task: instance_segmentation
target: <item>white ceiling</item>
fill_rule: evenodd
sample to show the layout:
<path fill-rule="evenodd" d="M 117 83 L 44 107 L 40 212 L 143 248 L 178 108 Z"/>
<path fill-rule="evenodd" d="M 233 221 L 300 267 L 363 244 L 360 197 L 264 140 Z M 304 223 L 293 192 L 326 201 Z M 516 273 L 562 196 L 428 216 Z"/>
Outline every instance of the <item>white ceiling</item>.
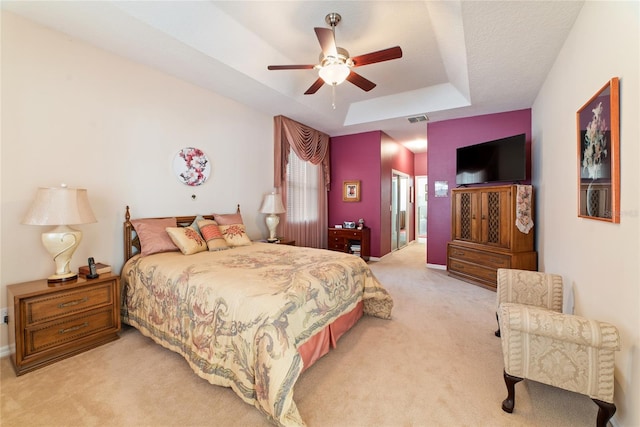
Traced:
<path fill-rule="evenodd" d="M 426 122 L 411 125 L 406 117 L 425 114 L 433 121 L 530 108 L 584 1 L 195 1 L 3 1 L 2 8 L 107 50 L 158 69 L 253 107 L 270 115 L 284 115 L 335 136 L 381 129 L 399 142 L 410 144 L 414 139 L 426 139 Z M 336 28 L 336 43 L 355 56 L 399 45 L 403 51 L 403 58 L 359 67 L 354 70 L 378 85 L 368 93 L 347 82 L 335 87 L 336 109 L 332 109 L 332 87 L 325 85 L 314 95 L 304 95 L 305 90 L 318 78 L 315 70 L 268 71 L 266 65 L 317 64 L 320 49 L 313 27 L 327 27 L 325 16 L 331 12 L 338 12 L 343 18 Z"/>

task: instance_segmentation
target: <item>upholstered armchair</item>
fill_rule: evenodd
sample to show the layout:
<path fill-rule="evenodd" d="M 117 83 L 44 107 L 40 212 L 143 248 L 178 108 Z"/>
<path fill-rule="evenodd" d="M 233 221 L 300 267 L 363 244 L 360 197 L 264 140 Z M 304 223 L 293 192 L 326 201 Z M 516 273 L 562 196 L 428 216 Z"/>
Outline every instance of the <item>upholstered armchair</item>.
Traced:
<path fill-rule="evenodd" d="M 568 314 L 558 313 L 548 309 L 512 303 L 501 303 L 498 313 L 504 364 L 504 378 L 509 396 L 503 401 L 502 409 L 511 414 L 515 404 L 515 384 L 523 379 L 532 380 L 589 396 L 598 406 L 597 427 L 605 427 L 616 410 L 613 400 L 614 390 L 614 352 L 619 350 L 620 343 L 618 329 L 610 324 Z"/>
<path fill-rule="evenodd" d="M 515 303 L 545 308 L 557 312 L 562 312 L 563 298 L 563 284 L 561 275 L 526 270 L 508 269 L 501 268 L 497 272 L 497 310 L 502 303 Z M 500 328 L 495 333 L 496 336 L 500 337 Z"/>

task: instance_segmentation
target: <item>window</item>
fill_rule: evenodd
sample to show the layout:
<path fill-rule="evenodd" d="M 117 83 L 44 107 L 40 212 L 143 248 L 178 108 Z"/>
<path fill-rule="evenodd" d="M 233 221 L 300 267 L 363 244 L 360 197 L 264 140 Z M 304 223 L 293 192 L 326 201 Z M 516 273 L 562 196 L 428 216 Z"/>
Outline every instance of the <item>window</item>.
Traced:
<path fill-rule="evenodd" d="M 287 221 L 291 224 L 303 224 L 318 221 L 318 204 L 319 178 L 321 165 L 315 165 L 310 162 L 303 161 L 291 149 L 287 169 Z"/>

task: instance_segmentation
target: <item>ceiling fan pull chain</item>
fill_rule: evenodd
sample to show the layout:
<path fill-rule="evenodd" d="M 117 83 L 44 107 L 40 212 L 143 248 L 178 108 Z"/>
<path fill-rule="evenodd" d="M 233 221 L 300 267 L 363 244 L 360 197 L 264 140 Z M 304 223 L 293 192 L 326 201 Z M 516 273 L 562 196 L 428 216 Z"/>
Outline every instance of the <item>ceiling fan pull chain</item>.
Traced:
<path fill-rule="evenodd" d="M 332 107 L 335 111 L 336 107 L 336 103 L 335 101 L 336 93 L 336 84 L 332 84 Z"/>

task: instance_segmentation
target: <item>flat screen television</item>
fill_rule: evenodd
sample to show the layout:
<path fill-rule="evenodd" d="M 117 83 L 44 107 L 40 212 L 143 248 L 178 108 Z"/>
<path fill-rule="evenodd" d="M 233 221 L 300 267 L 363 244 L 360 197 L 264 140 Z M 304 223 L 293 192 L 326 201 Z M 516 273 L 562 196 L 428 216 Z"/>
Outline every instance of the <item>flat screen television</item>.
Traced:
<path fill-rule="evenodd" d="M 521 134 L 456 149 L 456 185 L 464 185 L 498 182 L 517 182 L 526 180 L 526 134 Z"/>

